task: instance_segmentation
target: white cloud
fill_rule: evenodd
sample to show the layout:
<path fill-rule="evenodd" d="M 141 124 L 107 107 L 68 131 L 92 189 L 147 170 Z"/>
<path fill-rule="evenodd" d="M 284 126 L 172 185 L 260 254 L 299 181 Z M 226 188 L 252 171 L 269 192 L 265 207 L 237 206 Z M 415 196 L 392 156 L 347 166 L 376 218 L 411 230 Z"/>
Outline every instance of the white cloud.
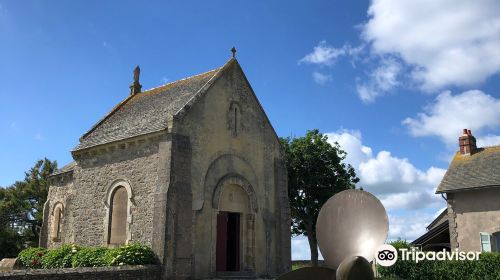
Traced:
<path fill-rule="evenodd" d="M 363 27 L 362 37 L 372 45 L 372 51 L 377 54 L 384 55 L 388 54 L 397 56 L 404 60 L 407 64 L 414 67 L 412 76 L 426 90 L 434 90 L 451 85 L 457 85 L 461 86 L 477 84 L 500 71 L 500 6 L 500 2 L 493 0 L 465 1 L 446 0 L 440 1 L 429 0 L 415 1 L 385 0 L 373 0 L 368 11 L 369 20 Z"/>
<path fill-rule="evenodd" d="M 389 239 L 396 239 L 400 237 L 411 241 L 425 232 L 425 228 L 435 217 L 430 214 L 425 214 L 430 211 L 434 213 L 445 205 L 444 199 L 434 193 L 444 174 L 444 169 L 433 167 L 423 170 L 417 168 L 407 159 L 393 156 L 389 151 L 380 151 L 375 155 L 370 147 L 363 144 L 361 132 L 357 130 L 349 130 L 343 129 L 336 132 L 326 134 L 330 143 L 337 142 L 343 150 L 347 152 L 346 162 L 354 166 L 360 181 L 359 185 L 379 198 L 389 214 L 390 226 Z"/>
<path fill-rule="evenodd" d="M 490 135 L 492 134 L 477 138 L 477 146 L 480 147 L 486 147 L 500 145 L 500 136 L 496 135 Z"/>
<path fill-rule="evenodd" d="M 397 77 L 400 71 L 401 71 L 401 67 L 399 63 L 394 59 L 384 59 L 379 67 L 375 69 L 375 70 L 372 74 L 373 79 L 378 88 L 384 91 L 387 91 L 393 88 L 399 84 Z"/>
<path fill-rule="evenodd" d="M 432 167 L 425 171 L 419 170 L 414 166 L 405 158 L 399 158 L 392 156 L 390 152 L 386 151 L 380 151 L 377 156 L 361 163 L 357 170 L 362 184 L 367 190 L 376 194 L 389 195 L 396 193 L 416 192 L 420 195 L 429 189 L 435 189 L 439 183 L 441 178 L 435 175 L 437 168 Z M 443 169 L 441 175 L 445 175 Z M 421 198 L 427 198 L 424 196 L 418 196 Z M 407 197 L 409 202 L 411 197 Z"/>
<path fill-rule="evenodd" d="M 323 74 L 319 72 L 313 72 L 312 75 L 313 79 L 316 83 L 320 85 L 324 85 L 332 80 L 332 76 L 327 74 Z"/>
<path fill-rule="evenodd" d="M 356 90 L 360 99 L 366 104 L 374 102 L 376 98 L 380 95 L 380 92 L 376 91 L 373 87 L 367 85 L 361 84 L 357 84 L 356 86 Z"/>
<path fill-rule="evenodd" d="M 478 146 L 500 144 L 500 137 L 495 135 L 488 135 L 481 138 L 481 133 L 488 129 L 495 129 L 500 127 L 500 99 L 496 98 L 478 90 L 470 90 L 457 95 L 453 95 L 448 91 L 441 93 L 437 97 L 433 103 L 424 108 L 424 111 L 420 113 L 414 118 L 406 118 L 403 122 L 408 128 L 411 135 L 416 137 L 429 136 L 437 136 L 452 149 L 458 150 L 458 138 L 464 128 L 470 129 L 478 138 Z"/>
<path fill-rule="evenodd" d="M 313 48 L 313 52 L 308 54 L 298 61 L 299 64 L 306 63 L 319 65 L 332 66 L 339 57 L 347 55 L 356 56 L 362 49 L 362 47 L 352 47 L 348 44 L 345 44 L 342 48 L 337 48 L 330 46 L 323 39 L 318 45 Z"/>
<path fill-rule="evenodd" d="M 380 64 L 374 71 L 370 73 L 367 82 L 363 83 L 358 83 L 356 87 L 358 95 L 364 103 L 370 103 L 374 102 L 376 98 L 390 91 L 394 88 L 400 84 L 398 77 L 402 69 L 401 65 L 393 58 L 387 58 L 382 60 Z"/>
<path fill-rule="evenodd" d="M 343 129 L 336 132 L 329 133 L 325 133 L 326 136 L 328 136 L 328 141 L 331 143 L 337 142 L 343 150 L 347 152 L 347 162 L 349 163 L 357 169 L 361 163 L 366 161 L 372 158 L 372 149 L 369 147 L 363 145 L 361 139 L 361 132 L 357 130 L 349 130 Z"/>
<path fill-rule="evenodd" d="M 388 237 L 389 240 L 404 239 L 402 240 L 412 241 L 420 236 L 426 232 L 426 228 L 434 218 L 435 218 L 433 214 L 430 214 L 423 211 L 416 211 L 409 214 L 395 215 L 389 214 L 389 223 L 390 225 Z"/>
<path fill-rule="evenodd" d="M 401 213 L 398 215 L 394 215 L 390 214 L 388 215 L 390 226 L 388 239 L 391 240 L 404 239 L 402 240 L 412 241 L 420 236 L 426 232 L 426 227 L 448 207 L 444 206 L 445 207 L 437 208 L 433 211 L 413 211 L 406 213 Z"/>
<path fill-rule="evenodd" d="M 300 236 L 296 236 L 292 237 L 291 246 L 292 260 L 310 260 L 310 249 L 307 237 L 302 235 Z M 323 258 L 320 251 L 318 250 L 319 257 L 318 257 L 321 261 Z"/>
<path fill-rule="evenodd" d="M 343 150 L 347 152 L 346 162 L 354 166 L 361 181 L 359 185 L 379 198 L 388 212 L 389 222 L 389 229 L 388 240 L 395 240 L 399 238 L 411 241 L 425 233 L 428 225 L 443 209 L 446 204 L 442 198 L 434 193 L 437 186 L 444 175 L 445 169 L 431 167 L 424 171 L 413 166 L 408 159 L 395 157 L 388 151 L 380 151 L 374 156 L 372 148 L 363 144 L 361 131 L 357 130 L 340 129 L 342 130 L 326 134 L 330 143 L 337 142 Z M 309 245 L 306 237 L 300 236 L 292 238 L 292 260 L 306 260 L 310 259 Z"/>
<path fill-rule="evenodd" d="M 377 195 L 383 200 L 390 202 L 391 209 L 400 208 L 415 208 L 415 204 L 420 204 L 421 208 L 427 207 L 435 201 L 433 197 L 438 197 L 433 194 L 437 186 L 444 175 L 445 170 L 440 168 L 431 167 L 426 170 L 420 170 L 410 163 L 408 159 L 395 157 L 388 151 L 379 151 L 375 157 L 371 148 L 362 144 L 362 136 L 359 131 L 342 129 L 336 132 L 326 134 L 330 143 L 338 142 L 342 149 L 347 152 L 346 162 L 351 164 L 356 170 L 357 174 L 360 179 L 360 186 Z M 398 197 L 398 204 L 392 203 Z"/>

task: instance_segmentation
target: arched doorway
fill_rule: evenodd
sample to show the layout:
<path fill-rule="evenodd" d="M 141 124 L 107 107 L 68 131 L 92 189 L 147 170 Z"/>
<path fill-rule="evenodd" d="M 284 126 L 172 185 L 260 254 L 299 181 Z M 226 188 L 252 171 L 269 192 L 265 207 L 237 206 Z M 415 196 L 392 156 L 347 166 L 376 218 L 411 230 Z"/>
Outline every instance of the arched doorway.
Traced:
<path fill-rule="evenodd" d="M 234 184 L 223 184 L 220 194 L 217 218 L 217 233 L 216 256 L 216 267 L 217 271 L 241 271 L 241 260 L 243 229 L 242 221 L 249 212 L 249 199 L 247 193 L 241 186 Z"/>

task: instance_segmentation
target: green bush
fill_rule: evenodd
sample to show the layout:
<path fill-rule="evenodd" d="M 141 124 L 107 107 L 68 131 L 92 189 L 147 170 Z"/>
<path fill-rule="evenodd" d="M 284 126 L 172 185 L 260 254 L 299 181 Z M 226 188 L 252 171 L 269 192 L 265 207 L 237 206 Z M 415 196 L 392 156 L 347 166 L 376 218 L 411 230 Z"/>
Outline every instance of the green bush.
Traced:
<path fill-rule="evenodd" d="M 155 259 L 154 253 L 150 247 L 142 245 L 138 243 L 131 243 L 117 248 L 108 250 L 106 254 L 107 263 L 112 266 L 125 265 L 139 265 L 150 264 L 154 263 Z"/>
<path fill-rule="evenodd" d="M 24 268 L 43 268 L 47 269 L 56 268 L 83 267 L 120 266 L 121 265 L 141 265 L 152 264 L 156 261 L 154 253 L 150 247 L 136 243 L 130 244 L 121 246 L 117 248 L 111 249 L 103 247 L 80 247 L 76 245 L 66 244 L 58 248 L 49 250 L 42 248 L 29 248 L 24 250 L 19 253 L 18 258 Z"/>
<path fill-rule="evenodd" d="M 83 248 L 76 253 L 72 258 L 72 267 L 96 267 L 107 266 L 106 253 L 109 249 L 102 247 L 89 247 L 87 248 Z"/>
<path fill-rule="evenodd" d="M 384 277 L 396 277 L 400 279 L 413 280 L 419 280 L 423 279 L 432 280 L 436 279 L 443 280 L 458 280 L 462 279 L 473 280 L 496 280 L 500 279 L 500 253 L 482 253 L 478 261 L 459 261 L 455 260 L 437 261 L 421 261 L 417 263 L 413 261 L 404 261 L 398 260 L 393 266 L 387 267 L 378 267 L 379 274 Z"/>
<path fill-rule="evenodd" d="M 18 255 L 18 259 L 23 266 L 27 268 L 41 268 L 42 266 L 42 258 L 47 252 L 48 251 L 44 248 L 36 247 L 38 248 L 28 248 L 21 251 Z"/>
<path fill-rule="evenodd" d="M 47 269 L 52 268 L 67 268 L 72 267 L 72 261 L 73 257 L 80 249 L 78 246 L 70 244 L 65 244 L 58 248 L 50 250 L 42 257 L 42 267 Z"/>

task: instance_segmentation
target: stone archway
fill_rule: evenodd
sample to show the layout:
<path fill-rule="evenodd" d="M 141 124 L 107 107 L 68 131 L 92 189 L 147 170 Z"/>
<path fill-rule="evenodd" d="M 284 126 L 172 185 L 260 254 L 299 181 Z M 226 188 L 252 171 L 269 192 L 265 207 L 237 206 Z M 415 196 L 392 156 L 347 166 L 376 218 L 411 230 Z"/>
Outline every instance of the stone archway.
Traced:
<path fill-rule="evenodd" d="M 123 243 L 127 243 L 132 239 L 131 234 L 132 213 L 131 208 L 133 205 L 133 192 L 130 183 L 124 179 L 119 179 L 112 182 L 108 187 L 103 202 L 106 209 L 106 213 L 104 221 L 104 238 L 103 243 L 107 246 L 116 246 Z M 118 239 L 118 243 L 117 244 L 113 237 L 113 227 L 118 223 L 122 232 Z M 116 211 L 117 206 L 122 211 L 117 215 L 112 213 L 114 207 Z M 117 194 L 119 195 L 119 202 L 117 199 Z M 121 221 L 117 223 L 116 219 Z M 112 223 L 114 219 L 116 223 Z"/>
<path fill-rule="evenodd" d="M 245 178 L 236 174 L 230 174 L 223 177 L 217 185 L 214 191 L 212 199 L 212 205 L 217 214 L 214 222 L 216 230 L 215 238 L 216 242 L 215 259 L 215 272 L 234 271 L 254 272 L 255 268 L 254 261 L 255 251 L 255 214 L 257 210 L 257 201 L 252 187 Z"/>

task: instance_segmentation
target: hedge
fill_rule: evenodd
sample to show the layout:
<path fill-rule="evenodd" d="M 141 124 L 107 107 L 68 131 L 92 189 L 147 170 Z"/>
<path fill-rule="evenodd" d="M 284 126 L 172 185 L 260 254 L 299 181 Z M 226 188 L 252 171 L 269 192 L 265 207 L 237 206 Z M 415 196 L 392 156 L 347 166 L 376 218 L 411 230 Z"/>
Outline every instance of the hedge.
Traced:
<path fill-rule="evenodd" d="M 72 263 L 73 257 L 80 249 L 77 245 L 65 244 L 60 247 L 55 249 L 49 250 L 46 253 L 42 258 L 42 268 L 68 268 L 72 267 Z"/>
<path fill-rule="evenodd" d="M 41 268 L 42 266 L 42 257 L 46 254 L 47 250 L 44 248 L 36 247 L 38 248 L 28 248 L 21 251 L 18 255 L 18 259 L 24 267 L 29 268 Z"/>
<path fill-rule="evenodd" d="M 74 256 L 72 260 L 72 267 L 96 267 L 107 266 L 108 262 L 106 257 L 106 253 L 109 249 L 102 247 L 89 247 L 87 248 L 83 248 L 77 252 Z"/>
<path fill-rule="evenodd" d="M 124 265 L 143 265 L 155 263 L 155 255 L 150 247 L 136 243 L 124 245 L 117 248 L 93 247 L 82 247 L 70 244 L 66 244 L 58 248 L 49 250 L 42 248 L 29 248 L 24 250 L 19 253 L 18 258 L 21 264 L 25 268 L 43 268 L 47 269 L 56 268 L 83 267 L 115 266 Z"/>
<path fill-rule="evenodd" d="M 383 277 L 395 277 L 396 279 L 415 280 L 422 280 L 420 279 L 432 280 L 436 279 L 443 280 L 458 280 L 462 279 L 473 280 L 496 280 L 500 279 L 500 253 L 482 253 L 477 261 L 461 261 L 457 260 L 435 261 L 421 261 L 417 263 L 413 261 L 404 261 L 398 260 L 393 266 L 387 267 L 378 267 L 379 274 Z"/>

